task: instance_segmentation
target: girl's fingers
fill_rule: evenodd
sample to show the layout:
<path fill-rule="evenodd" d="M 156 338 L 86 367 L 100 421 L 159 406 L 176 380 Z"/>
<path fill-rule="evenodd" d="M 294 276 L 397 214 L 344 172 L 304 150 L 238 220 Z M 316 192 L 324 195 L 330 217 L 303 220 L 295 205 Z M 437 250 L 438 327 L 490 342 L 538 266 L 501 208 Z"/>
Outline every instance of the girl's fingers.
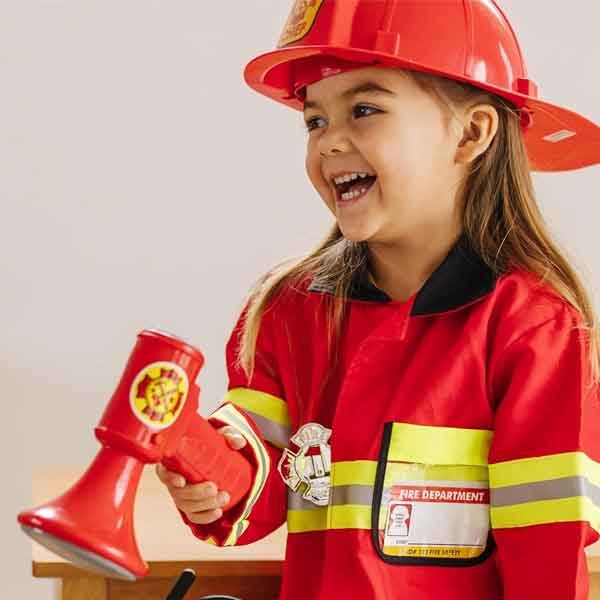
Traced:
<path fill-rule="evenodd" d="M 177 508 L 183 512 L 192 523 L 199 524 L 208 524 L 220 519 L 223 513 L 222 507 L 229 503 L 230 499 L 229 494 L 224 491 L 219 492 L 215 483 L 210 481 L 194 484 L 188 484 L 182 475 L 171 471 L 159 462 L 156 466 L 156 472 L 159 479 L 168 489 Z M 224 436 L 229 446 L 237 451 L 247 445 L 247 441 L 241 433 L 231 426 L 225 426 L 218 429 L 219 433 Z"/>
<path fill-rule="evenodd" d="M 163 465 L 157 462 L 156 468 L 156 472 L 161 482 L 168 487 L 183 488 L 186 483 L 185 478 L 179 474 L 175 472 L 170 471 Z"/>
<path fill-rule="evenodd" d="M 196 513 L 186 513 L 186 515 L 191 522 L 197 524 L 208 524 L 213 522 L 219 519 L 222 515 L 222 509 L 216 509 L 214 510 Z"/>
<path fill-rule="evenodd" d="M 221 492 L 216 496 L 200 500 L 185 500 L 175 501 L 178 508 L 187 514 L 211 511 L 217 509 L 221 509 L 229 500 L 229 495 L 225 492 Z"/>
<path fill-rule="evenodd" d="M 188 485 L 183 488 L 172 490 L 173 495 L 177 500 L 188 501 L 186 500 L 195 501 L 201 501 L 206 499 L 213 498 L 217 495 L 218 491 L 216 484 L 213 482 L 208 481 L 197 484 Z"/>

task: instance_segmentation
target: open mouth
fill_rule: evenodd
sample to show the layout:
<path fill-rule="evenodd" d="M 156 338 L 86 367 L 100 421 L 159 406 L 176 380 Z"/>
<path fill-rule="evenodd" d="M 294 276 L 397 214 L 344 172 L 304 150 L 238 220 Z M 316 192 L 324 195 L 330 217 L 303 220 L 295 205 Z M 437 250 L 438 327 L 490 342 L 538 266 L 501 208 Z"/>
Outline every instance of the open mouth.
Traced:
<path fill-rule="evenodd" d="M 336 192 L 336 199 L 339 203 L 356 199 L 365 195 L 373 185 L 377 178 L 376 176 L 368 175 L 365 177 L 359 177 L 349 181 L 334 185 Z"/>

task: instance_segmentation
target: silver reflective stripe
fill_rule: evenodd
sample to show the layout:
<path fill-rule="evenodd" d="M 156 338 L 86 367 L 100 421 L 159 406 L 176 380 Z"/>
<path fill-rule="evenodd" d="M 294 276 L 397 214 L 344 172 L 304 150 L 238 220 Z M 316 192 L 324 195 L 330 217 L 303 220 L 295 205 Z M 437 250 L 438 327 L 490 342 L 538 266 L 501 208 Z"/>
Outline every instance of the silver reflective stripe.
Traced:
<path fill-rule="evenodd" d="M 289 510 L 308 510 L 318 508 L 314 503 L 303 498 L 300 492 L 295 492 L 291 490 L 288 490 L 288 501 L 287 506 Z"/>
<path fill-rule="evenodd" d="M 363 485 L 348 485 L 344 486 L 336 486 L 331 489 L 330 500 L 330 505 L 362 505 L 371 506 L 373 495 L 373 486 Z M 294 510 L 315 509 L 315 504 L 304 499 L 301 493 L 290 490 L 288 493 L 288 509 Z"/>
<path fill-rule="evenodd" d="M 339 486 L 331 488 L 332 496 L 331 504 L 338 505 L 352 504 L 361 505 L 371 505 L 373 497 L 373 486 L 363 485 L 348 485 L 344 486 Z"/>
<path fill-rule="evenodd" d="M 583 496 L 588 496 L 596 506 L 600 506 L 600 487 L 593 484 L 585 477 L 579 476 L 563 478 L 491 489 L 491 506 L 498 507 L 540 501 Z"/>
<path fill-rule="evenodd" d="M 251 417 L 259 430 L 263 439 L 281 448 L 284 448 L 288 446 L 291 435 L 291 428 L 277 423 L 243 407 L 242 410 Z"/>

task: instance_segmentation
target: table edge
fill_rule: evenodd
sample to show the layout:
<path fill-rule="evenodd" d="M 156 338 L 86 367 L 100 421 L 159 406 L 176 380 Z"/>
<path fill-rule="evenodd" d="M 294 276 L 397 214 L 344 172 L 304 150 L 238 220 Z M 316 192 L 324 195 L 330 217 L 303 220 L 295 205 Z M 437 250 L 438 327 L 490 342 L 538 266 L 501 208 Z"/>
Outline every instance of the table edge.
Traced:
<path fill-rule="evenodd" d="M 153 578 L 176 577 L 186 568 L 194 569 L 198 576 L 210 577 L 231 576 L 281 576 L 283 565 L 283 560 L 241 560 L 210 561 L 204 560 L 174 561 L 152 561 L 148 563 L 149 570 L 146 577 Z M 98 578 L 102 576 L 79 568 L 69 563 L 61 562 L 40 562 L 32 561 L 32 576 L 39 578 Z"/>

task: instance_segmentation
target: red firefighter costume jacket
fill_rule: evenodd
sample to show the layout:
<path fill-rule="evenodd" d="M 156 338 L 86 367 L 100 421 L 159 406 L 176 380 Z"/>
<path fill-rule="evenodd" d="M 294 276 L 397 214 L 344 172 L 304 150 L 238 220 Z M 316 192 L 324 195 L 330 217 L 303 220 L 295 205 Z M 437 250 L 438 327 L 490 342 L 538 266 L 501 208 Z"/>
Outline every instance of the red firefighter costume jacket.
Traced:
<path fill-rule="evenodd" d="M 600 427 L 598 417 L 598 390 L 587 388 L 588 355 L 577 312 L 530 273 L 515 268 L 496 277 L 470 247 L 464 234 L 417 294 L 405 302 L 392 301 L 363 277 L 354 282 L 337 367 L 331 371 L 326 351 L 325 295 L 332 293 L 316 279 L 279 293 L 264 315 L 258 337 L 255 375 L 250 383 L 235 362 L 243 312 L 227 344 L 228 395 L 211 417 L 215 425 L 234 424 L 249 441 L 244 451 L 254 461 L 256 477 L 247 499 L 211 525 L 195 526 L 183 517 L 197 537 L 220 546 L 247 544 L 265 536 L 287 521 L 288 535 L 280 600 L 322 600 L 334 598 L 437 600 L 582 600 L 588 597 L 588 578 L 584 547 L 597 539 L 600 526 Z M 290 438 L 308 422 L 330 429 L 330 493 L 325 506 L 306 499 L 307 485 L 295 491 L 286 486 L 278 465 L 285 447 L 298 454 Z M 321 451 L 321 467 L 328 460 Z"/>

